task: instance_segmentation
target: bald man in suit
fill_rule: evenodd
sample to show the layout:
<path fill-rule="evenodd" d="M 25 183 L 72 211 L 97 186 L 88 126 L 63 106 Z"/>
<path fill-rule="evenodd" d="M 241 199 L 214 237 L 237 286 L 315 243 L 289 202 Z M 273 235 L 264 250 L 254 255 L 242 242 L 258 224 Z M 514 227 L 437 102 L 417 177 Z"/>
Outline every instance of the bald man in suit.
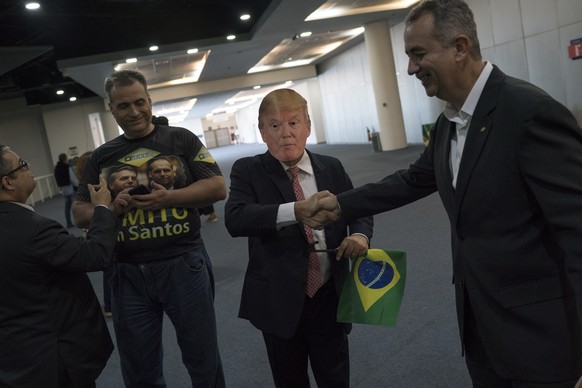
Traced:
<path fill-rule="evenodd" d="M 103 178 L 97 190 L 91 185 L 91 200 L 97 207 L 86 239 L 69 234 L 58 222 L 38 215 L 26 202 L 36 185 L 29 164 L 8 147 L 0 145 L 0 367 L 0 387 L 42 388 L 95 387 L 95 381 L 101 372 L 112 352 L 113 346 L 99 303 L 86 272 L 103 270 L 110 261 L 115 243 L 117 218 L 108 207 L 112 198 Z"/>

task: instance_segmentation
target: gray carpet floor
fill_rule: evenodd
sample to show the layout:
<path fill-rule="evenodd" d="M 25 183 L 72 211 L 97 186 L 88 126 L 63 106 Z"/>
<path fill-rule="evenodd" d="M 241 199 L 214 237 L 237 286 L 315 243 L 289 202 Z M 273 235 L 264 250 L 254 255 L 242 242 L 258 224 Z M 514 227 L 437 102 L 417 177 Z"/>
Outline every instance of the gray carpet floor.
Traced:
<path fill-rule="evenodd" d="M 438 195 L 434 194 L 408 206 L 375 216 L 373 248 L 396 248 L 407 252 L 407 282 L 397 326 L 393 328 L 356 324 L 350 336 L 351 386 L 355 388 L 374 387 L 426 387 L 459 388 L 472 386 L 462 357 L 455 312 L 449 240 L 449 225 Z M 213 264 L 216 281 L 216 297 L 215 304 L 220 348 L 227 385 L 233 388 L 265 388 L 274 387 L 261 334 L 248 321 L 237 318 L 240 293 L 247 261 L 246 238 L 231 238 L 223 223 L 224 200 L 214 205 L 220 217 L 218 222 L 202 225 L 202 234 Z M 412 146 L 402 150 L 386 152 L 373 152 L 372 144 L 344 145 L 322 145 L 307 147 L 313 152 L 335 156 L 341 160 L 356 187 L 377 180 L 399 169 L 406 168 L 422 152 L 422 146 Z M 183 365 L 171 322 L 166 319 L 164 323 L 164 372 L 168 388 L 190 387 L 189 378 Z M 212 149 L 211 153 L 220 165 L 228 185 L 231 166 L 238 158 L 264 152 L 266 145 L 236 145 Z M 115 351 L 97 382 L 98 388 L 123 387 L 118 355 Z M 58 196 L 35 204 L 36 212 L 65 223 L 63 211 L 64 199 Z M 97 295 L 102 298 L 102 273 L 90 274 Z M 112 323 L 109 318 L 110 332 L 114 338 Z M 79 234 L 78 229 L 71 229 L 71 233 Z"/>

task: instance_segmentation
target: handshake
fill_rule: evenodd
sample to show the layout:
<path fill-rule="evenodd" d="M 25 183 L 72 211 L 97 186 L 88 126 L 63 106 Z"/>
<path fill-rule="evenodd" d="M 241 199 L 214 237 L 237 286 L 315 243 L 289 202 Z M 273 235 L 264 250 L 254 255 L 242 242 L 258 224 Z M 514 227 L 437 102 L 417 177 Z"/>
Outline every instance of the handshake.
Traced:
<path fill-rule="evenodd" d="M 295 202 L 294 208 L 296 217 L 299 222 L 305 224 L 313 229 L 320 230 L 324 228 L 328 224 L 339 219 L 341 216 L 341 210 L 335 195 L 328 191 L 321 191 L 311 196 L 304 200 Z"/>

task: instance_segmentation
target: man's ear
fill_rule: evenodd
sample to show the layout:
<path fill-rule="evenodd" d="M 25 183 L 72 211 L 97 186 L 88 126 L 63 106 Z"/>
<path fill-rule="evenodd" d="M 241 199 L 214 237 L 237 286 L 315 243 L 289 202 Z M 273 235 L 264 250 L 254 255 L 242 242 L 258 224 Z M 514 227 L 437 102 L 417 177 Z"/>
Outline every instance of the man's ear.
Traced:
<path fill-rule="evenodd" d="M 1 179 L 1 181 L 0 186 L 1 190 L 13 190 L 13 185 L 10 183 L 9 178 L 8 176 L 3 176 Z"/>
<path fill-rule="evenodd" d="M 461 61 L 468 55 L 469 55 L 469 46 L 470 42 L 467 36 L 460 34 L 455 40 L 454 46 L 456 51 L 455 55 L 455 59 L 460 62 Z"/>

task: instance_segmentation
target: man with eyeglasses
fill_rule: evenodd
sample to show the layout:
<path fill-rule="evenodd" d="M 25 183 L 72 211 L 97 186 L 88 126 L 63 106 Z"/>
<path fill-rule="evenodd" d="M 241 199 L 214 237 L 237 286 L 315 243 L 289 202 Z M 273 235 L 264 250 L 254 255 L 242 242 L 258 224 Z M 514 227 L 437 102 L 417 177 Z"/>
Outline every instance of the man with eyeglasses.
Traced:
<path fill-rule="evenodd" d="M 96 207 L 86 239 L 72 235 L 58 222 L 38 215 L 26 202 L 37 185 L 27 163 L 8 147 L 0 144 L 0 253 L 0 367 L 0 387 L 95 387 L 95 381 L 101 372 L 112 352 L 113 346 L 99 303 L 86 272 L 103 270 L 110 261 L 116 240 L 117 218 L 108 208 L 111 202 L 111 195 L 103 178 L 99 186 L 89 185 L 91 200 Z"/>

